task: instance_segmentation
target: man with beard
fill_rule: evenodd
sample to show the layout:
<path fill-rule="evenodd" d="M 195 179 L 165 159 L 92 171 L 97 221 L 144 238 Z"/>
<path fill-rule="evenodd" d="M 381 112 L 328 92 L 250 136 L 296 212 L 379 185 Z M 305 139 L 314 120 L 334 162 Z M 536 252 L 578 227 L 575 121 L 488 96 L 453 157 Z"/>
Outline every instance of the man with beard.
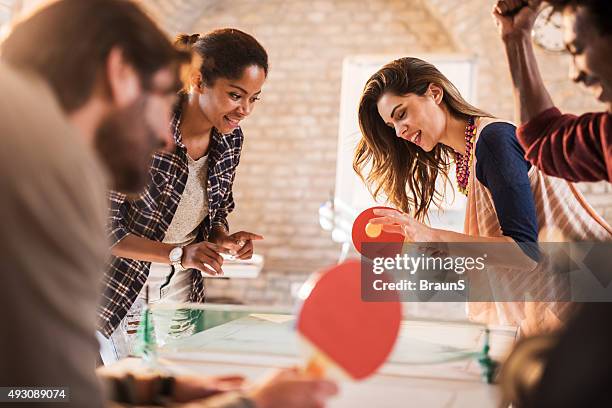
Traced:
<path fill-rule="evenodd" d="M 0 131 L 3 143 L 0 153 L 0 229 L 3 293 L 0 297 L 0 320 L 4 327 L 0 340 L 0 387 L 69 387 L 69 401 L 56 406 L 101 407 L 106 405 L 94 371 L 98 350 L 95 334 L 96 308 L 100 295 L 100 281 L 108 248 L 104 227 L 106 218 L 106 191 L 107 187 L 126 192 L 137 192 L 146 183 L 149 160 L 153 151 L 163 145 L 170 147 L 169 119 L 179 84 L 177 71 L 189 55 L 175 49 L 165 36 L 137 6 L 126 0 L 62 0 L 52 3 L 16 25 L 0 48 L 0 89 Z M 320 405 L 337 390 L 332 382 L 316 381 L 288 369 L 247 393 L 219 393 L 240 383 L 237 378 L 199 378 L 125 377 L 108 379 L 109 392 L 117 399 L 131 403 L 151 403 L 164 399 L 184 402 L 217 394 L 196 406 L 233 407 L 303 407 Z"/>

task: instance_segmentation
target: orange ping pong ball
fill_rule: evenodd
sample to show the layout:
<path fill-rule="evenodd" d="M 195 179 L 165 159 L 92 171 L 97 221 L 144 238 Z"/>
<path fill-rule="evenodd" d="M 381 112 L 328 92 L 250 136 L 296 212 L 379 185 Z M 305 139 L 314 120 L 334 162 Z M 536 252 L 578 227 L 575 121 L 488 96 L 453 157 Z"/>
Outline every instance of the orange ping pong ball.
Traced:
<path fill-rule="evenodd" d="M 382 225 L 380 224 L 375 224 L 367 223 L 365 230 L 366 235 L 370 238 L 376 238 L 381 235 L 382 231 Z"/>

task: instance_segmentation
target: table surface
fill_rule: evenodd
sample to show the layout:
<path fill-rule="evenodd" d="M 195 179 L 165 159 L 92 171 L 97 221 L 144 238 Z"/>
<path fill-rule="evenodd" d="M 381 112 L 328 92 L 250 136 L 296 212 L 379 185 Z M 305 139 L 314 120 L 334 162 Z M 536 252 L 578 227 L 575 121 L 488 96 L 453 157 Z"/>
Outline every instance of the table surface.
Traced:
<path fill-rule="evenodd" d="M 484 326 L 463 322 L 404 320 L 393 353 L 377 374 L 362 382 L 353 382 L 338 374 L 331 373 L 340 383 L 341 394 L 328 405 L 333 408 L 350 407 L 494 407 L 499 405 L 498 387 L 484 383 L 481 379 L 481 370 L 473 354 L 482 350 L 485 333 Z M 255 381 L 273 368 L 304 364 L 308 352 L 296 335 L 293 316 L 280 314 L 252 313 L 185 338 L 176 340 L 159 338 L 159 363 L 172 372 L 209 375 L 224 374 L 242 374 L 250 380 Z M 516 329 L 511 327 L 490 327 L 491 357 L 497 360 L 503 360 L 515 341 Z"/>

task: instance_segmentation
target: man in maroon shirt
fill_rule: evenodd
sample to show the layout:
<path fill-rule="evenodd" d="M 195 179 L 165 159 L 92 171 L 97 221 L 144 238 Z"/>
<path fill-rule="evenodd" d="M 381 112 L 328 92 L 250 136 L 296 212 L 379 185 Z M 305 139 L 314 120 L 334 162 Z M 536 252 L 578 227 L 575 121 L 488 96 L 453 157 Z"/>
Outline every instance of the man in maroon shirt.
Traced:
<path fill-rule="evenodd" d="M 517 114 L 521 123 L 517 135 L 525 150 L 527 159 L 546 173 L 573 181 L 589 181 L 606 180 L 612 183 L 612 0 L 548 0 L 563 17 L 564 42 L 572 58 L 571 79 L 591 89 L 599 101 L 608 104 L 608 112 L 588 113 L 578 116 L 561 113 L 554 105 L 540 75 L 531 42 L 531 32 L 540 0 L 499 0 L 493 10 L 505 48 L 512 76 Z M 612 406 L 612 390 L 608 384 L 612 373 L 612 327 L 609 323 L 612 315 L 612 303 L 586 303 L 561 333 L 554 338 L 555 345 L 551 349 L 541 348 L 543 337 L 533 337 L 518 346 L 510 358 L 520 365 L 520 371 L 526 375 L 508 375 L 503 381 L 506 396 L 519 406 L 545 408 Z M 529 369 L 530 363 L 542 373 L 539 379 L 534 379 Z"/>
<path fill-rule="evenodd" d="M 606 180 L 612 182 L 612 61 L 612 0 L 548 0 L 558 12 L 563 13 L 564 40 L 573 62 L 570 75 L 573 82 L 581 83 L 593 92 L 598 100 L 608 105 L 608 112 L 587 113 L 580 116 L 561 113 L 554 105 L 542 81 L 533 50 L 531 33 L 537 10 L 542 0 L 499 0 L 493 10 L 506 51 L 513 82 L 517 114 L 522 125 L 517 129 L 517 135 L 526 152 L 526 159 L 546 173 L 572 181 L 591 181 Z"/>

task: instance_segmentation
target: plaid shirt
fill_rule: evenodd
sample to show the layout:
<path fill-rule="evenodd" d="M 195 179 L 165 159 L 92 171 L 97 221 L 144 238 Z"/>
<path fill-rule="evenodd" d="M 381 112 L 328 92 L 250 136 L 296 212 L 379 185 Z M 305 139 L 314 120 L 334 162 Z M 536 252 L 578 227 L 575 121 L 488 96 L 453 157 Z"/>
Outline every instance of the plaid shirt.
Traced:
<path fill-rule="evenodd" d="M 110 191 L 110 209 L 109 232 L 112 246 L 123 240 L 127 233 L 161 242 L 163 239 L 176 211 L 188 178 L 188 166 L 187 151 L 180 132 L 181 104 L 179 103 L 172 120 L 173 135 L 176 143 L 175 151 L 171 153 L 163 152 L 154 155 L 150 169 L 151 182 L 137 199 L 129 199 L 123 194 L 114 191 Z M 228 231 L 227 215 L 234 209 L 232 189 L 236 169 L 239 163 L 243 139 L 242 131 L 238 127 L 233 133 L 224 135 L 213 128 L 210 140 L 207 188 L 208 198 L 208 215 L 200 225 L 196 242 L 206 241 L 213 226 L 223 226 Z M 149 274 L 150 263 L 126 258 L 111 257 L 103 280 L 104 286 L 102 301 L 98 309 L 99 329 L 105 336 L 110 336 L 128 312 L 145 283 Z M 191 268 L 193 282 L 189 302 L 203 302 L 205 297 L 203 279 L 200 271 Z"/>

